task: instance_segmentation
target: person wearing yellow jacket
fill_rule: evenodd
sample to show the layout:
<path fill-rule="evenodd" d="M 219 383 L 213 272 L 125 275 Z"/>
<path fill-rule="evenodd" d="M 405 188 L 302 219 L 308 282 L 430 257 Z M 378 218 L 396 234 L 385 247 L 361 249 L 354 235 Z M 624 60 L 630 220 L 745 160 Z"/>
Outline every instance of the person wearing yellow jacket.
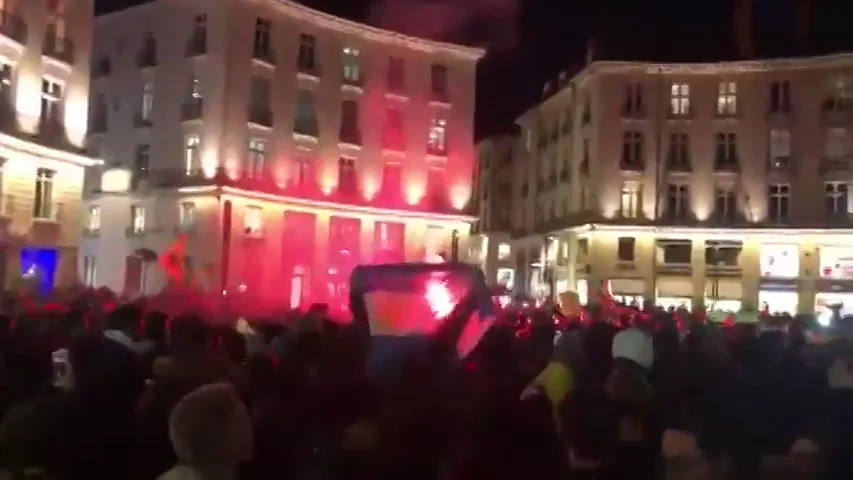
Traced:
<path fill-rule="evenodd" d="M 580 331 L 564 333 L 555 343 L 552 359 L 546 367 L 522 393 L 522 399 L 526 399 L 541 393 L 545 394 L 555 409 L 575 386 L 577 372 L 583 360 L 583 348 Z"/>

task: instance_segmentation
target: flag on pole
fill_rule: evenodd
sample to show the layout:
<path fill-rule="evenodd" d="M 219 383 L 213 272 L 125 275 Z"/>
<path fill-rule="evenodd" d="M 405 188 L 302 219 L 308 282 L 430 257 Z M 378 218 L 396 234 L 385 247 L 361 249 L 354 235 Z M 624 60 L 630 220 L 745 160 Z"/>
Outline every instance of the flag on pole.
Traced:
<path fill-rule="evenodd" d="M 416 356 L 426 351 L 437 342 L 453 342 L 457 358 L 463 358 L 471 353 L 495 321 L 492 299 L 485 284 L 485 279 L 479 269 L 468 265 L 446 264 L 408 264 L 363 266 L 355 268 L 351 281 L 351 308 L 355 322 L 369 326 L 371 349 L 368 369 L 386 371 L 391 366 L 402 363 L 408 357 Z"/>
<path fill-rule="evenodd" d="M 176 239 L 158 259 L 161 266 L 166 273 L 169 279 L 176 283 L 181 284 L 185 282 L 185 269 L 184 260 L 185 256 L 187 239 L 186 235 L 179 235 Z"/>

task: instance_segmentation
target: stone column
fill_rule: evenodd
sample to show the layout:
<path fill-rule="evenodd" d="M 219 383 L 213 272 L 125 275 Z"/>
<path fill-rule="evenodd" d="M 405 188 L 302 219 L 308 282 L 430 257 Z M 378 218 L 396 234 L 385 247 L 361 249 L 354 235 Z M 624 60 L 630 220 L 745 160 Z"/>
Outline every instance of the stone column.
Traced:
<path fill-rule="evenodd" d="M 314 247 L 315 259 L 311 274 L 310 283 L 311 287 L 307 298 L 309 298 L 311 303 L 321 303 L 327 301 L 328 291 L 327 281 L 329 265 L 329 253 L 330 217 L 328 213 L 324 212 L 316 213 Z"/>

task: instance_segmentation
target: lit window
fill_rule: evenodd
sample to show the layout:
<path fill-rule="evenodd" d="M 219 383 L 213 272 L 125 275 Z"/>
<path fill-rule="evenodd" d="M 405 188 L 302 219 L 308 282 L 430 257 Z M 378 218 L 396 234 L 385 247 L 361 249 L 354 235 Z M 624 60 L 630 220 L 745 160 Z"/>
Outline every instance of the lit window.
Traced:
<path fill-rule="evenodd" d="M 59 121 L 61 117 L 60 106 L 63 93 L 63 87 L 61 83 L 44 77 L 42 80 L 41 107 L 41 121 Z"/>
<path fill-rule="evenodd" d="M 435 155 L 446 155 L 447 153 L 446 133 L 447 121 L 445 118 L 433 118 L 430 125 L 428 143 L 428 153 Z"/>
<path fill-rule="evenodd" d="M 504 243 L 500 243 L 498 246 L 498 250 L 497 255 L 499 260 L 503 261 L 509 259 L 511 252 L 511 248 L 510 244 Z"/>
<path fill-rule="evenodd" d="M 356 84 L 360 82 L 360 61 L 359 57 L 360 53 L 358 49 L 348 47 L 343 48 L 343 78 L 345 83 Z"/>
<path fill-rule="evenodd" d="M 632 182 L 624 182 L 622 188 L 620 198 L 620 216 L 624 218 L 636 218 L 639 213 L 639 186 Z"/>
<path fill-rule="evenodd" d="M 153 109 L 154 95 L 154 85 L 153 81 L 146 81 L 143 86 L 142 94 L 140 115 L 142 120 L 150 120 Z"/>
<path fill-rule="evenodd" d="M 145 208 L 141 206 L 136 205 L 131 207 L 132 233 L 141 233 L 145 231 L 146 227 L 146 212 Z"/>
<path fill-rule="evenodd" d="M 770 184 L 768 187 L 768 218 L 771 222 L 778 223 L 785 223 L 789 220 L 791 193 L 790 185 L 786 183 L 780 183 L 778 184 Z"/>
<path fill-rule="evenodd" d="M 191 81 L 190 88 L 190 95 L 192 99 L 198 101 L 202 100 L 203 96 L 202 95 L 202 91 L 200 81 L 198 77 L 193 77 Z"/>
<path fill-rule="evenodd" d="M 257 178 L 262 176 L 265 168 L 266 144 L 266 140 L 261 138 L 256 138 L 249 141 L 248 148 L 247 162 L 245 175 L 251 178 Z"/>
<path fill-rule="evenodd" d="M 53 179 L 55 172 L 51 170 L 42 168 L 37 170 L 37 174 L 35 187 L 33 209 L 33 217 L 39 219 L 52 219 L 55 213 L 53 203 Z"/>
<path fill-rule="evenodd" d="M 200 137 L 194 133 L 185 137 L 185 166 L 187 175 L 193 175 L 201 169 L 201 146 Z"/>
<path fill-rule="evenodd" d="M 834 181 L 829 182 L 825 182 L 825 191 L 826 213 L 833 214 L 848 214 L 848 200 L 849 188 L 847 182 Z"/>
<path fill-rule="evenodd" d="M 100 230 L 101 222 L 101 206 L 90 206 L 88 210 L 88 230 L 94 232 Z"/>
<path fill-rule="evenodd" d="M 244 222 L 245 228 L 248 233 L 257 233 L 261 231 L 263 226 L 263 211 L 261 207 L 251 205 L 246 207 L 244 215 Z"/>
<path fill-rule="evenodd" d="M 737 83 L 732 81 L 727 82 L 720 82 L 718 86 L 717 111 L 717 114 L 725 116 L 737 114 Z"/>
<path fill-rule="evenodd" d="M 179 206 L 179 224 L 185 227 L 192 226 L 195 222 L 196 207 L 195 203 L 191 202 L 181 202 Z"/>
<path fill-rule="evenodd" d="M 683 83 L 674 83 L 671 85 L 670 100 L 670 114 L 676 116 L 686 116 L 690 114 L 690 89 L 689 84 Z"/>

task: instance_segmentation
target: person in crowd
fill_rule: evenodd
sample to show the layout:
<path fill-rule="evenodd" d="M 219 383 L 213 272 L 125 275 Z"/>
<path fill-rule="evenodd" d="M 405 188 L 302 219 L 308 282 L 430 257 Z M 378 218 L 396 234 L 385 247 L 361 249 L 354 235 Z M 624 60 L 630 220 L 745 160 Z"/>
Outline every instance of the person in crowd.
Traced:
<path fill-rule="evenodd" d="M 169 421 L 169 433 L 179 464 L 158 477 L 159 480 L 232 480 L 236 478 L 237 470 L 240 464 L 250 459 L 252 454 L 252 428 L 250 418 L 244 405 L 240 400 L 233 386 L 226 384 L 210 384 L 198 388 L 179 401 L 172 411 Z"/>
<path fill-rule="evenodd" d="M 569 462 L 574 478 L 633 479 L 651 479 L 655 477 L 659 438 L 653 391 L 646 378 L 653 365 L 654 356 L 653 339 L 648 333 L 635 328 L 620 331 L 614 338 L 612 345 L 613 367 L 609 376 L 602 385 L 585 385 L 572 391 L 560 407 L 560 430 L 565 439 Z"/>
<path fill-rule="evenodd" d="M 111 478 L 129 478 L 133 440 L 133 409 L 143 387 L 143 380 L 134 353 L 124 345 L 98 334 L 89 334 L 77 339 L 68 351 L 68 364 L 56 373 L 64 380 L 57 383 L 61 390 L 18 405 L 8 412 L 0 425 L 0 450 L 3 454 L 3 463 L 12 472 L 36 471 L 54 479 Z"/>
<path fill-rule="evenodd" d="M 523 308 L 505 312 L 469 354 L 461 355 L 455 347 L 467 315 L 458 315 L 431 338 L 417 339 L 428 348 L 403 351 L 392 367 L 379 372 L 370 368 L 375 346 L 364 324 L 333 323 L 325 306 L 285 312 L 275 318 L 238 322 L 245 313 L 234 296 L 226 308 L 207 310 L 215 301 L 189 302 L 186 292 L 174 290 L 166 297 L 124 304 L 109 292 L 87 293 L 69 312 L 54 301 L 32 313 L 23 307 L 11 315 L 8 328 L 0 328 L 0 467 L 15 475 L 41 475 L 52 480 L 106 478 L 137 480 L 236 479 L 356 480 L 360 479 L 489 480 L 644 479 L 770 479 L 853 478 L 846 432 L 853 428 L 850 341 L 838 337 L 829 345 L 815 346 L 806 331 L 777 325 L 784 316 L 764 315 L 757 324 L 708 324 L 688 312 L 626 306 L 607 301 L 597 308 L 580 311 Z M 822 336 L 845 337 L 840 328 L 830 328 Z M 79 312 L 86 321 L 83 335 L 68 333 L 81 327 Z"/>
<path fill-rule="evenodd" d="M 134 304 L 125 304 L 118 307 L 108 314 L 106 321 L 106 329 L 103 335 L 112 340 L 119 343 L 130 349 L 134 349 L 135 340 L 138 335 L 141 323 L 142 311 L 140 307 Z"/>

